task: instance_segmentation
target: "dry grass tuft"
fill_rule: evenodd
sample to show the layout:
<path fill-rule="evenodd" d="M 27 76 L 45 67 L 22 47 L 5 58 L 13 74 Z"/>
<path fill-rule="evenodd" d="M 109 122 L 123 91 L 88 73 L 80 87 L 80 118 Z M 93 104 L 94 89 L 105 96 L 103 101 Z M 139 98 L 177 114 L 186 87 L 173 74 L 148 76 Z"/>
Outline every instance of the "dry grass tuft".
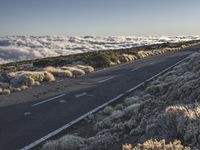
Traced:
<path fill-rule="evenodd" d="M 55 81 L 55 77 L 53 76 L 54 75 L 46 71 L 44 73 L 44 81 L 51 82 L 51 81 Z"/>
<path fill-rule="evenodd" d="M 95 69 L 91 66 L 78 65 L 76 66 L 75 67 L 84 71 L 86 72 L 84 73 L 89 73 L 94 72 Z"/>
<path fill-rule="evenodd" d="M 75 76 L 80 76 L 85 75 L 85 71 L 81 69 L 79 69 L 75 67 L 61 67 L 61 69 L 64 69 L 62 70 L 73 72 L 71 73 Z"/>
<path fill-rule="evenodd" d="M 61 68 L 57 68 L 50 66 L 43 69 L 43 70 L 48 72 L 52 74 L 57 77 L 72 77 L 73 75 L 71 71 L 62 69 L 63 68 L 59 69 Z"/>
<path fill-rule="evenodd" d="M 175 141 L 168 143 L 170 144 L 166 144 L 165 140 L 159 140 L 161 141 L 153 140 L 149 140 L 147 141 L 142 144 L 138 144 L 138 145 L 134 147 L 130 144 L 126 144 L 122 146 L 122 150 L 190 150 L 190 148 L 188 147 L 183 146 L 179 140 L 173 140 Z"/>
<path fill-rule="evenodd" d="M 120 55 L 119 58 L 120 62 L 127 62 L 136 60 L 138 58 L 134 55 L 128 54 L 123 53 L 125 54 Z"/>

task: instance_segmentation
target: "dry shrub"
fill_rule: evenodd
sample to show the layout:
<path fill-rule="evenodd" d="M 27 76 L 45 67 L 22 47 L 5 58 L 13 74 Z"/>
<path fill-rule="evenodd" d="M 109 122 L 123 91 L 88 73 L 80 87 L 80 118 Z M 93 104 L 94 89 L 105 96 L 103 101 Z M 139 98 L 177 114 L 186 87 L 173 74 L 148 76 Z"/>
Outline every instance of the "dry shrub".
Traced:
<path fill-rule="evenodd" d="M 161 141 L 153 140 L 152 139 L 147 141 L 142 144 L 138 144 L 138 145 L 134 147 L 130 144 L 126 144 L 122 146 L 122 150 L 190 150 L 190 148 L 188 147 L 183 146 L 179 140 L 174 140 L 174 141 L 169 143 L 168 145 L 165 141 L 166 140 L 159 140 Z"/>
<path fill-rule="evenodd" d="M 64 69 L 62 70 L 73 72 L 71 73 L 75 76 L 80 76 L 85 75 L 85 71 L 81 69 L 79 69 L 75 67 L 61 67 L 61 69 Z"/>
<path fill-rule="evenodd" d="M 123 62 L 127 62 L 132 61 L 137 59 L 138 58 L 134 55 L 128 54 L 123 54 L 119 56 L 120 61 Z"/>
<path fill-rule="evenodd" d="M 64 136 L 58 140 L 51 141 L 47 142 L 43 145 L 42 150 L 67 150 L 65 149 L 70 150 L 78 150 L 85 146 L 86 142 L 85 144 L 85 139 L 82 138 L 77 136 L 71 135 L 68 135 Z"/>
<path fill-rule="evenodd" d="M 7 95 L 11 93 L 10 89 L 4 89 L 0 88 L 0 95 Z"/>
<path fill-rule="evenodd" d="M 20 87 L 21 91 L 27 90 L 28 88 L 28 86 L 23 85 Z"/>
<path fill-rule="evenodd" d="M 147 52 L 143 51 L 139 51 L 138 50 L 137 55 L 139 58 L 144 58 L 148 56 L 149 56 Z"/>
<path fill-rule="evenodd" d="M 50 66 L 43 68 L 42 70 L 52 73 L 57 71 L 58 69 L 54 67 Z"/>
<path fill-rule="evenodd" d="M 55 77 L 53 76 L 54 75 L 46 71 L 44 73 L 44 81 L 51 82 L 51 81 L 55 81 Z"/>
<path fill-rule="evenodd" d="M 2 93 L 3 95 L 7 95 L 11 93 L 10 89 L 3 89 Z"/>
<path fill-rule="evenodd" d="M 160 50 L 153 50 L 153 55 L 158 55 L 164 53 L 166 51 Z"/>
<path fill-rule="evenodd" d="M 58 77 L 68 77 L 69 78 L 73 76 L 72 72 L 68 70 L 56 70 L 58 71 L 51 73 L 54 75 Z"/>
<path fill-rule="evenodd" d="M 42 70 L 49 72 L 55 76 L 58 77 L 72 77 L 73 76 L 72 72 L 68 70 L 64 70 L 59 68 L 54 68 L 56 67 L 48 66 L 50 67 L 46 67 Z"/>
<path fill-rule="evenodd" d="M 44 77 L 44 72 L 40 71 L 41 72 L 37 71 L 33 71 L 31 72 L 30 71 L 22 73 L 22 75 L 25 75 L 35 80 L 35 81 L 42 82 L 44 80 L 45 76 Z"/>
<path fill-rule="evenodd" d="M 85 73 L 89 73 L 94 72 L 95 69 L 91 66 L 77 65 L 77 66 L 74 67 L 78 67 L 76 68 L 80 69 L 85 71 Z"/>

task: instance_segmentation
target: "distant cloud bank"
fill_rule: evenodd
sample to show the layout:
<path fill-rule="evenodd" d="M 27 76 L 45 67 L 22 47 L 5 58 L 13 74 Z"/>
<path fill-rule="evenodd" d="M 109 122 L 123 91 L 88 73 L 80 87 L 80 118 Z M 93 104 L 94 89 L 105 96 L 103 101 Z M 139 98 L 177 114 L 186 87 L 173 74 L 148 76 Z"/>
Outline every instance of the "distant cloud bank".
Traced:
<path fill-rule="evenodd" d="M 0 64 L 11 62 L 26 60 L 41 58 L 73 54 L 78 53 L 82 53 L 92 51 L 96 51 L 110 49 L 114 49 L 127 48 L 139 46 L 159 43 L 170 42 L 176 42 L 194 40 L 200 39 L 200 36 L 188 36 L 166 37 L 146 37 L 124 36 L 115 36 L 101 37 L 89 36 L 81 37 L 73 36 L 75 37 L 57 36 L 8 36 L 4 37 L 0 37 Z"/>

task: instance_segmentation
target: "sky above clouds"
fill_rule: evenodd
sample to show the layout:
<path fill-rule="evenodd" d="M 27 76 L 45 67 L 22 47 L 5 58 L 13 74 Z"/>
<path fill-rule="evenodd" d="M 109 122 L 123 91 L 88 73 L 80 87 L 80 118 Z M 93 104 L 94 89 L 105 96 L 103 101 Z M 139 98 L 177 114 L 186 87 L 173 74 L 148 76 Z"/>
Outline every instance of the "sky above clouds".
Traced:
<path fill-rule="evenodd" d="M 66 35 L 71 36 L 78 35 L 98 35 L 103 36 L 108 35 L 132 35 L 141 36 L 180 35 L 200 35 L 200 0 L 126 0 L 0 0 L 0 35 Z"/>

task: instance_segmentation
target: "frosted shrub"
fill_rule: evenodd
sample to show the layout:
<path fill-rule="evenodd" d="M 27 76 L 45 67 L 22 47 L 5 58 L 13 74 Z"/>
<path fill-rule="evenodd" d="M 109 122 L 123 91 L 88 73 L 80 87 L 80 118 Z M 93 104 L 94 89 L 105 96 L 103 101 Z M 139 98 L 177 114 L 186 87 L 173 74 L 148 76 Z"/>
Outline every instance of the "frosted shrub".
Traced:
<path fill-rule="evenodd" d="M 134 97 L 130 97 L 125 99 L 125 103 L 126 105 L 130 105 L 135 103 L 139 101 L 139 97 L 137 96 L 132 96 Z"/>
<path fill-rule="evenodd" d="M 198 145 L 198 144 L 200 141 L 200 140 L 197 135 L 199 135 L 200 133 L 200 105 L 193 105 L 171 106 L 167 107 L 164 113 L 159 115 L 153 124 L 148 124 L 147 128 L 151 129 L 149 131 L 152 130 L 153 125 L 154 125 L 156 130 L 159 131 L 163 131 L 159 133 L 161 137 L 168 136 L 169 139 L 174 139 L 178 135 L 182 137 L 183 137 L 184 143 L 190 143 L 194 145 Z M 148 132 L 146 133 L 149 134 L 152 136 L 158 136 L 153 134 L 159 134 L 156 132 L 151 132 L 151 134 Z"/>
<path fill-rule="evenodd" d="M 22 90 L 19 88 L 10 87 L 11 92 L 20 92 Z"/>
<path fill-rule="evenodd" d="M 12 75 L 11 77 L 9 73 L 2 72 L 1 74 L 0 72 L 0 82 L 9 83 L 12 77 Z"/>
<path fill-rule="evenodd" d="M 85 145 L 85 139 L 77 136 L 71 135 L 67 135 L 65 136 L 64 136 L 58 140 L 52 141 L 50 141 L 44 144 L 42 148 L 42 150 L 67 150 L 65 149 L 70 150 L 78 150 L 84 147 Z"/>
<path fill-rule="evenodd" d="M 107 115 L 111 115 L 114 110 L 113 109 L 111 106 L 109 106 L 105 107 L 105 109 L 103 110 L 103 114 L 104 113 Z"/>
<path fill-rule="evenodd" d="M 28 76 L 24 75 L 20 76 L 18 76 L 12 79 L 10 83 L 11 83 L 12 86 L 18 88 L 16 87 L 27 86 L 31 86 L 35 84 L 35 80 L 32 78 Z"/>
<path fill-rule="evenodd" d="M 115 137 L 110 134 L 111 133 L 107 133 L 102 135 L 97 135 L 93 137 L 91 137 L 87 139 L 87 143 L 90 143 L 82 150 L 92 150 L 99 149 L 97 150 L 103 149 L 107 149 L 114 144 L 117 138 L 115 135 Z"/>

